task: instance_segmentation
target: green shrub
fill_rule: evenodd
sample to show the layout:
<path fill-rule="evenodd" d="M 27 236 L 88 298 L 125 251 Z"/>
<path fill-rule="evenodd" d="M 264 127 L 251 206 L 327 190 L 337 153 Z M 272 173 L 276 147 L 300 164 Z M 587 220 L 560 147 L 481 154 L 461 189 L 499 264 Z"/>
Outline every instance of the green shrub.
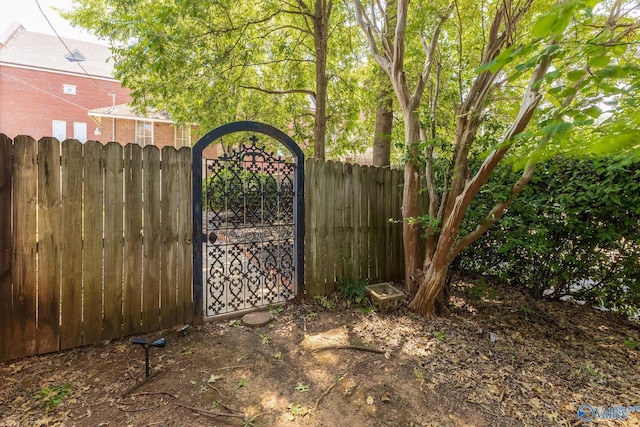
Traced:
<path fill-rule="evenodd" d="M 460 255 L 460 267 L 478 272 L 493 274 L 509 281 L 527 286 L 536 297 L 560 298 L 570 296 L 607 308 L 619 310 L 628 314 L 637 314 L 640 304 L 640 163 L 619 156 L 607 158 L 562 158 L 538 164 L 532 180 L 510 207 L 504 218 L 492 226 L 484 236 Z M 508 167 L 498 169 L 478 196 L 467 215 L 462 233 L 469 231 L 490 209 L 495 203 L 506 196 L 521 173 Z"/>

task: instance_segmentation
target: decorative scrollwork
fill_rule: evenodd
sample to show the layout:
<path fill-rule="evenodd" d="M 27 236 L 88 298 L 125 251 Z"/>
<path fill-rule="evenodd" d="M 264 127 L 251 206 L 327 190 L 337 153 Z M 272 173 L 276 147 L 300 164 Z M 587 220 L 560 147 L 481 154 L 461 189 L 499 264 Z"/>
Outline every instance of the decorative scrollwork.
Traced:
<path fill-rule="evenodd" d="M 258 139 L 255 135 L 249 138 L 249 143 L 243 143 L 239 148 L 206 163 L 206 175 L 203 186 L 203 217 L 207 235 L 214 233 L 217 239 L 208 239 L 205 244 L 207 257 L 206 280 L 207 315 L 212 315 L 286 301 L 294 295 L 293 280 L 295 267 L 293 262 L 294 256 L 294 180 L 295 166 L 258 143 Z"/>

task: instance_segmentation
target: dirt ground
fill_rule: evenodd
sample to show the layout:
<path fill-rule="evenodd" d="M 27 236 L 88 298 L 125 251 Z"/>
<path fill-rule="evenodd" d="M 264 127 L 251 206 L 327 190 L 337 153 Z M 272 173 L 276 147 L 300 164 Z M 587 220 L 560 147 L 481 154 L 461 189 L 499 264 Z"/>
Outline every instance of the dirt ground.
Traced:
<path fill-rule="evenodd" d="M 451 316 L 435 320 L 424 319 L 403 308 L 387 313 L 348 307 L 336 297 L 330 297 L 321 304 L 291 304 L 271 309 L 273 320 L 266 326 L 250 330 L 234 319 L 191 327 L 181 333 L 174 329 L 147 335 L 148 340 L 166 336 L 166 347 L 150 349 L 152 377 L 144 382 L 144 350 L 127 339 L 46 355 L 0 363 L 0 426 L 8 426 L 362 426 L 473 426 L 640 425 L 640 412 L 628 414 L 627 419 L 580 421 L 576 411 L 585 403 L 600 407 L 640 405 L 640 326 L 608 313 L 568 303 L 535 301 L 517 289 L 497 284 L 472 285 L 472 278 L 454 280 Z"/>

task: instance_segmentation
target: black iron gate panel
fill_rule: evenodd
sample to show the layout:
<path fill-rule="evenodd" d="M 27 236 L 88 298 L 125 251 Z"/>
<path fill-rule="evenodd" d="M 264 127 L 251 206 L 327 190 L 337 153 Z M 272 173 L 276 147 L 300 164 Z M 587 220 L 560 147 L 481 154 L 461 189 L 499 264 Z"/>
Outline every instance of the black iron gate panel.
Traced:
<path fill-rule="evenodd" d="M 279 155 L 279 144 L 266 146 L 254 133 L 228 153 L 209 159 L 201 159 L 196 163 L 196 149 L 200 142 L 194 147 L 194 199 L 198 190 L 200 200 L 194 204 L 194 236 L 201 239 L 199 244 L 194 245 L 194 300 L 196 307 L 204 305 L 204 316 L 209 317 L 287 301 L 300 293 L 303 263 L 302 251 L 303 224 L 302 173 L 301 152 L 297 153 L 286 144 L 294 156 Z M 225 125 L 234 131 L 248 130 L 266 133 L 270 136 L 283 137 L 279 131 L 254 122 Z M 248 124 L 254 124 L 252 129 L 238 129 Z M 197 302 L 199 292 L 203 295 L 203 304 Z M 201 183 L 196 191 L 197 180 Z M 199 168 L 202 175 L 196 176 Z M 203 147 L 197 153 L 201 156 Z"/>

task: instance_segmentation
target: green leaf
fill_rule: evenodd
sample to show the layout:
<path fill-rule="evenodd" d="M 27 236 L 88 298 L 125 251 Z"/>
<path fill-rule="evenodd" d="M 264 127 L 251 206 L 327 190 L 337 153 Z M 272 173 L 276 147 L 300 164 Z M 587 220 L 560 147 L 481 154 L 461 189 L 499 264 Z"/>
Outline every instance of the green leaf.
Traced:
<path fill-rule="evenodd" d="M 597 119 L 602 114 L 602 110 L 598 107 L 596 106 L 592 106 L 582 111 L 584 112 L 583 113 L 595 119 Z"/>
<path fill-rule="evenodd" d="M 541 131 L 545 134 L 551 137 L 560 133 L 564 132 L 572 127 L 572 124 L 565 122 L 561 120 L 554 120 L 542 128 Z"/>
<path fill-rule="evenodd" d="M 532 31 L 532 36 L 535 38 L 544 38 L 548 36 L 553 33 L 553 29 L 554 25 L 557 21 L 557 14 L 547 14 L 549 15 L 544 15 L 539 18 L 534 25 Z"/>
<path fill-rule="evenodd" d="M 605 67 L 609 64 L 611 60 L 610 57 L 606 56 L 597 56 L 589 59 L 587 63 L 589 67 L 597 68 L 601 68 Z"/>
<path fill-rule="evenodd" d="M 577 89 L 573 87 L 566 87 L 561 94 L 562 97 L 567 98 L 576 95 L 577 91 Z"/>
<path fill-rule="evenodd" d="M 585 70 L 579 69 L 581 70 L 574 70 L 567 73 L 567 79 L 572 82 L 578 81 L 579 80 L 586 74 Z"/>

